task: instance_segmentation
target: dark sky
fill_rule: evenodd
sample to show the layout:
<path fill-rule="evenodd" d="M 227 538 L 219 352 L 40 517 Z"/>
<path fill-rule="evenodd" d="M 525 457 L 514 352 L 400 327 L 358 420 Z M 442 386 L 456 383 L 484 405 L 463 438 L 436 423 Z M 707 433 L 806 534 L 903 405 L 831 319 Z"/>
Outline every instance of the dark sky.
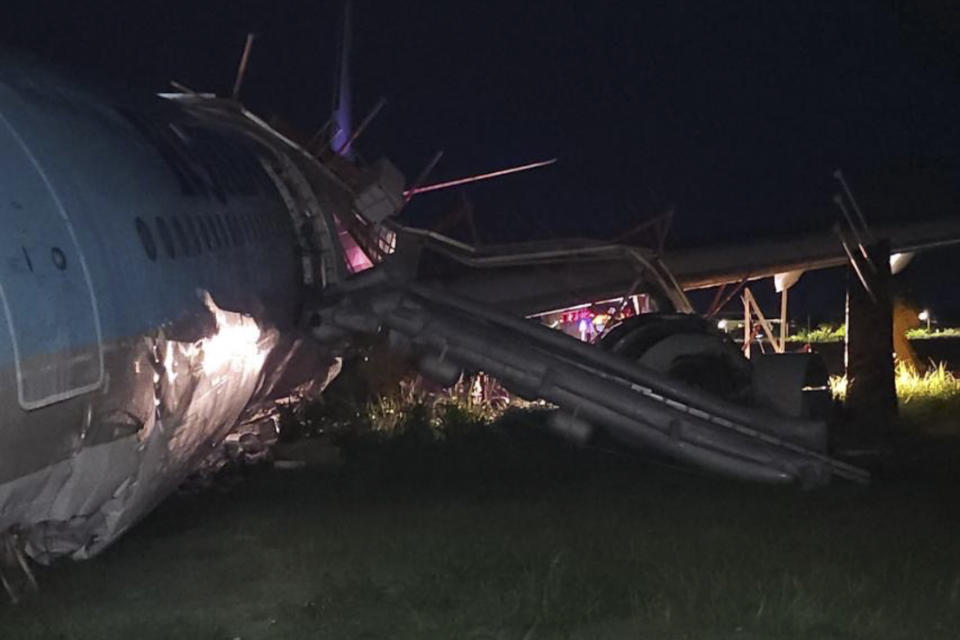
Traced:
<path fill-rule="evenodd" d="M 483 238 L 490 240 L 569 235 L 611 236 L 672 205 L 676 207 L 674 246 L 827 228 L 834 221 L 832 169 L 843 166 L 870 220 L 960 215 L 960 8 L 948 0 L 889 2 L 547 2 L 398 2 L 355 0 L 353 72 L 357 118 L 383 95 L 390 103 L 358 145 L 367 159 L 386 152 L 411 179 L 437 148 L 447 152 L 433 176 L 437 180 L 557 155 L 557 166 L 470 187 L 463 192 L 474 203 Z M 329 115 L 340 2 L 41 2 L 5 8 L 0 31 L 2 43 L 148 90 L 162 90 L 171 78 L 200 90 L 228 93 L 246 31 L 259 33 L 243 97 L 261 115 L 276 113 L 306 132 L 319 127 Z M 917 296 L 958 308 L 950 293 L 960 282 L 960 260 L 939 256 L 917 261 Z M 419 198 L 407 213 L 414 222 L 429 223 L 455 205 L 457 194 L 445 193 Z M 927 282 L 926 271 L 941 275 L 935 287 Z"/>

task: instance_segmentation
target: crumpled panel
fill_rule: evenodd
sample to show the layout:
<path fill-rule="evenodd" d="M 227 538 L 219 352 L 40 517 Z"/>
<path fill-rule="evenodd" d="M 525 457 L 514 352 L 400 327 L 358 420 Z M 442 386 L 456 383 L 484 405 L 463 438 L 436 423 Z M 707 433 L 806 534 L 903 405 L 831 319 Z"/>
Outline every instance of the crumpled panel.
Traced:
<path fill-rule="evenodd" d="M 16 527 L 30 556 L 44 564 L 64 554 L 80 560 L 98 553 L 158 504 L 219 447 L 230 430 L 259 402 L 284 392 L 277 383 L 287 376 L 305 390 L 320 391 L 339 369 L 339 359 L 332 358 L 316 345 L 306 345 L 300 336 L 281 335 L 276 329 L 262 327 L 251 317 L 218 308 L 207 295 L 205 303 L 215 319 L 215 328 L 197 341 L 177 340 L 163 331 L 117 345 L 111 355 L 110 379 L 100 395 L 87 399 L 89 417 L 81 430 L 78 449 L 69 458 L 0 486 L 0 512 L 6 528 Z M 287 369 L 299 370 L 291 376 Z"/>

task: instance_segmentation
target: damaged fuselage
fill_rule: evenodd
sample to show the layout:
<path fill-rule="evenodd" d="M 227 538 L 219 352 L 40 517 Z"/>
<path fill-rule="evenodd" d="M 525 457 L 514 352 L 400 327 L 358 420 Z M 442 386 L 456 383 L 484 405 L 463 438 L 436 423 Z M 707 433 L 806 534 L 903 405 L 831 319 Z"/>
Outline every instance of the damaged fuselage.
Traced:
<path fill-rule="evenodd" d="M 385 159 L 364 168 L 330 152 L 319 158 L 264 124 L 234 101 L 188 93 L 138 100 L 117 92 L 89 90 L 63 75 L 20 60 L 0 58 L 0 403 L 0 534 L 41 562 L 63 554 L 81 558 L 97 553 L 137 521 L 219 448 L 232 427 L 269 416 L 277 400 L 321 391 L 340 369 L 339 350 L 357 334 L 389 335 L 391 345 L 418 362 L 422 372 L 450 383 L 464 373 L 487 372 L 520 397 L 545 399 L 561 409 L 551 424 L 557 431 L 585 438 L 602 429 L 627 446 L 653 450 L 711 471 L 754 481 L 820 486 L 835 476 L 866 482 L 868 474 L 826 456 L 826 424 L 801 411 L 779 416 L 759 393 L 744 406 L 672 377 L 651 363 L 654 349 L 633 349 L 641 336 L 681 334 L 668 354 L 675 359 L 731 352 L 714 338 L 690 334 L 692 308 L 680 285 L 654 252 L 628 246 L 579 241 L 479 249 L 390 220 L 411 197 L 402 175 Z M 650 293 L 668 314 L 634 325 L 618 344 L 592 346 L 525 320 L 524 314 L 625 293 Z M 771 376 L 749 366 L 733 348 L 745 388 Z M 567 269 L 578 278 L 559 281 L 550 270 Z M 791 396 L 803 395 L 797 380 Z"/>
<path fill-rule="evenodd" d="M 312 210 L 316 253 L 298 247 L 294 223 L 309 205 L 301 195 L 312 178 L 298 173 L 295 148 L 234 105 L 232 117 L 205 118 L 183 103 L 153 97 L 137 102 L 112 93 L 86 90 L 62 75 L 22 60 L 3 58 L 0 65 L 0 331 L 0 533 L 15 532 L 31 556 L 42 561 L 58 555 L 84 557 L 98 551 L 145 514 L 204 459 L 238 421 L 255 417 L 276 399 L 323 386 L 339 369 L 339 360 L 298 332 L 305 262 L 321 278 L 334 281 L 343 270 L 343 252 L 336 242 L 332 210 Z M 322 187 L 331 206 L 339 198 L 334 181 Z"/>

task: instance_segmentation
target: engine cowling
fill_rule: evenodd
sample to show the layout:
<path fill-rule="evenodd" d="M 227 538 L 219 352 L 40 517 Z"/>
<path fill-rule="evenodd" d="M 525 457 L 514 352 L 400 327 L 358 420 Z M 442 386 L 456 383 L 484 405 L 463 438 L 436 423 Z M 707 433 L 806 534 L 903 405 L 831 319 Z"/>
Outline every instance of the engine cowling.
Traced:
<path fill-rule="evenodd" d="M 598 346 L 633 360 L 644 366 L 723 398 L 740 403 L 749 403 L 752 398 L 752 369 L 750 361 L 745 358 L 738 347 L 725 335 L 712 328 L 709 322 L 699 316 L 684 314 L 668 314 L 652 313 L 629 318 L 609 328 L 598 340 Z"/>

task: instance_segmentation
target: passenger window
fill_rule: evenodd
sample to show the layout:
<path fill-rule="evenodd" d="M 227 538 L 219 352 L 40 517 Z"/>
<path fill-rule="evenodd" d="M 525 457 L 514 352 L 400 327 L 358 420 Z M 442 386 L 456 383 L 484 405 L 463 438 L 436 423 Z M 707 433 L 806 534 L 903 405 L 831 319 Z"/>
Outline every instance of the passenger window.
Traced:
<path fill-rule="evenodd" d="M 152 234 L 149 227 L 141 218 L 137 217 L 135 220 L 135 227 L 143 249 L 146 255 L 151 261 L 155 261 L 157 257 L 157 248 Z"/>
<path fill-rule="evenodd" d="M 207 226 L 207 220 L 202 216 L 196 216 L 196 225 L 199 231 L 205 246 L 208 251 L 212 251 L 214 248 L 209 230 Z"/>
<path fill-rule="evenodd" d="M 67 263 L 66 256 L 62 250 L 58 247 L 53 247 L 51 250 L 51 258 L 54 265 L 58 270 L 63 271 L 67 269 Z"/>
<path fill-rule="evenodd" d="M 210 234 L 214 250 L 219 250 L 222 245 L 218 230 L 215 223 L 215 219 L 211 216 L 203 216 L 202 218 L 206 227 L 207 227 Z"/>
<path fill-rule="evenodd" d="M 157 230 L 166 253 L 171 258 L 177 257 L 172 235 L 168 226 L 163 218 L 157 217 L 155 220 Z"/>
<path fill-rule="evenodd" d="M 184 221 L 188 235 L 188 238 L 191 242 L 195 254 L 198 255 L 203 252 L 203 245 L 192 216 L 183 216 Z"/>
<path fill-rule="evenodd" d="M 249 241 L 249 235 L 246 230 L 245 219 L 244 215 L 240 214 L 234 218 L 238 234 L 240 238 L 241 243 L 244 244 Z"/>
<path fill-rule="evenodd" d="M 226 225 L 224 224 L 222 216 L 218 214 L 214 218 L 217 230 L 222 241 L 222 245 L 225 249 L 230 245 L 230 240 L 227 232 Z"/>
<path fill-rule="evenodd" d="M 171 222 L 180 247 L 184 255 L 189 256 L 193 253 L 192 248 L 189 242 L 185 231 L 179 220 L 174 217 Z"/>
<path fill-rule="evenodd" d="M 234 245 L 239 247 L 243 243 L 243 239 L 235 217 L 231 215 L 227 217 L 230 234 Z"/>

